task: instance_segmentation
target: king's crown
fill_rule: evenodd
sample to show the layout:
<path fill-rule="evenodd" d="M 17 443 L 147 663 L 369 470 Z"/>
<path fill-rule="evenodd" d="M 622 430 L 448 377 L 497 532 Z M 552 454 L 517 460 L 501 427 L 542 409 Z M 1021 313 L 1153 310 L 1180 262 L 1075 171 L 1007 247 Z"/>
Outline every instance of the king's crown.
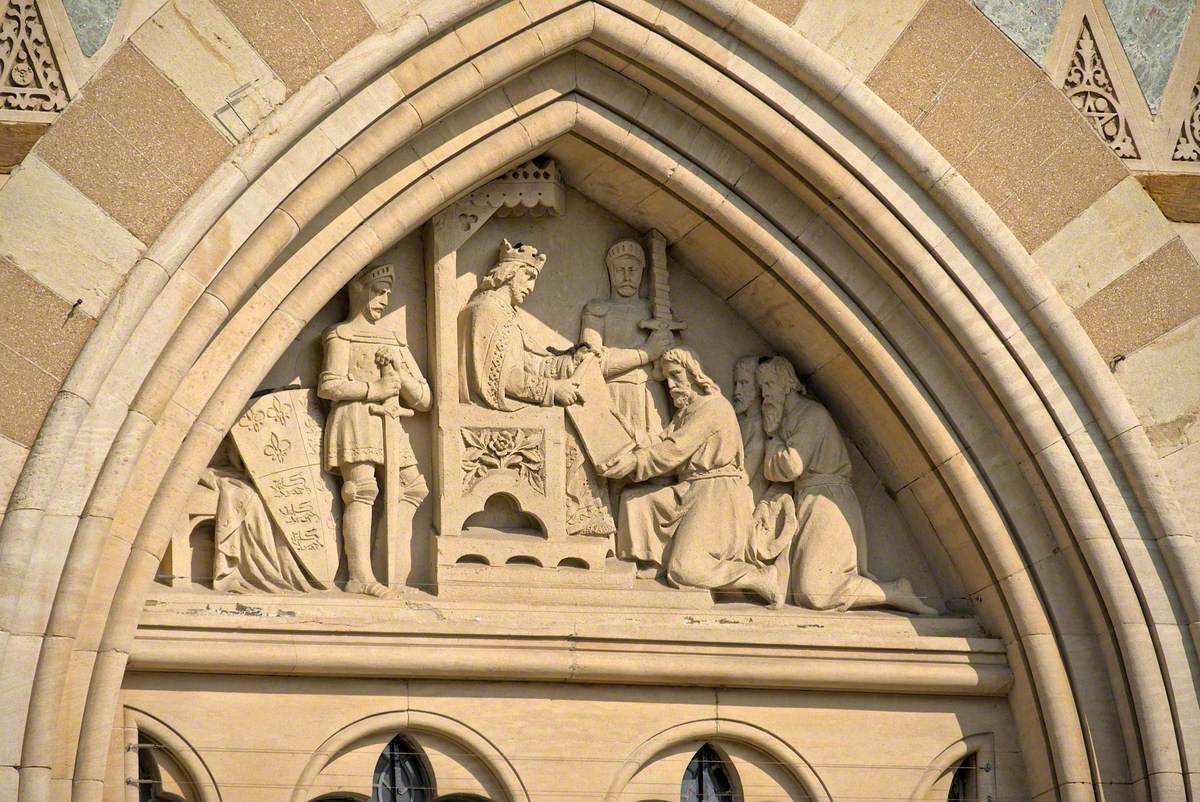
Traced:
<path fill-rule="evenodd" d="M 545 254 L 540 253 L 534 246 L 519 242 L 513 245 L 505 238 L 500 245 L 498 263 L 517 262 L 528 266 L 539 272 L 545 264 L 547 258 Z"/>

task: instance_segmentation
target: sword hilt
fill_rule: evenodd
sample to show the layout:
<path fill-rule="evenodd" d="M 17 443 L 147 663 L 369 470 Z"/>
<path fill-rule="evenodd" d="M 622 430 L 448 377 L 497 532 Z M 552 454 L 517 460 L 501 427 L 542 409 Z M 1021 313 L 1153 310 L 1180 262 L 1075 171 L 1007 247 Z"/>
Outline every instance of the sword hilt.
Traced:
<path fill-rule="evenodd" d="M 380 403 L 369 403 L 368 410 L 370 414 L 386 417 L 396 418 L 414 416 L 415 412 L 408 408 L 401 405 L 396 397 L 392 397 L 388 402 Z"/>
<path fill-rule="evenodd" d="M 671 331 L 681 331 L 687 329 L 687 323 L 679 320 L 668 318 L 655 317 L 650 319 L 641 321 L 639 325 L 640 328 L 651 331 L 658 331 L 662 330 Z"/>

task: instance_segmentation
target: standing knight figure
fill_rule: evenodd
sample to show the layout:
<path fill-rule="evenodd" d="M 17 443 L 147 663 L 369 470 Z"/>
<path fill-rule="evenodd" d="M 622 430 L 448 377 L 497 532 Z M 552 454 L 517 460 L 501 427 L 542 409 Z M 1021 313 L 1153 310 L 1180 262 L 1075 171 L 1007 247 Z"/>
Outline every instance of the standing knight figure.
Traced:
<path fill-rule="evenodd" d="M 582 314 L 580 340 L 601 355 L 601 366 L 615 410 L 637 443 L 647 445 L 664 430 L 668 419 L 668 407 L 666 393 L 661 383 L 652 379 L 652 365 L 674 341 L 669 331 L 657 330 L 647 336 L 641 323 L 652 317 L 651 301 L 638 296 L 647 259 L 642 245 L 634 239 L 622 239 L 609 248 L 605 259 L 611 286 L 610 298 L 589 301 Z"/>
<path fill-rule="evenodd" d="M 343 534 L 349 578 L 344 590 L 388 599 L 395 595 L 375 577 L 371 560 L 373 510 L 379 491 L 376 466 L 385 466 L 391 478 L 399 480 L 396 496 L 400 510 L 388 510 L 388 521 L 407 531 L 387 533 L 390 548 L 408 549 L 414 512 L 428 492 L 406 432 L 398 426 L 398 417 L 431 409 L 431 390 L 401 335 L 378 324 L 387 309 L 394 280 L 394 266 L 380 263 L 363 269 L 349 284 L 349 318 L 327 330 L 323 336 L 324 358 L 317 394 L 333 403 L 325 430 L 324 468 L 342 477 Z M 385 464 L 394 455 L 397 466 Z"/>

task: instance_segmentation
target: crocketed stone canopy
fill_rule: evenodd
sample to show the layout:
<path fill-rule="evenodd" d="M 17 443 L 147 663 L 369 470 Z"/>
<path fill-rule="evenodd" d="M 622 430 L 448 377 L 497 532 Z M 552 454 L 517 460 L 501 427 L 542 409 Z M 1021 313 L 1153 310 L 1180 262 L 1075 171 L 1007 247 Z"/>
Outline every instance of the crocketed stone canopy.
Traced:
<path fill-rule="evenodd" d="M 1194 676 L 1189 670 L 1197 596 L 1194 548 L 1150 468 L 1145 436 L 1079 326 L 1013 234 L 958 173 L 891 109 L 845 69 L 751 3 L 698 0 L 680 2 L 428 1 L 393 29 L 373 33 L 305 84 L 193 189 L 168 224 L 139 218 L 137 233 L 150 243 L 84 349 L 47 419 L 4 524 L 3 562 L 5 628 L 26 638 L 11 667 L 27 679 L 8 746 L 19 758 L 21 798 L 48 798 L 51 776 L 71 779 L 76 800 L 99 799 L 114 707 L 143 601 L 181 503 L 251 392 L 301 328 L 359 270 L 455 198 L 534 155 L 552 155 L 569 183 L 634 226 L 662 230 L 679 258 L 796 364 L 856 438 L 921 537 L 931 564 L 973 603 L 986 628 L 1008 641 L 1015 680 L 1011 695 L 1033 793 L 1090 800 L 1097 782 L 1146 781 L 1156 799 L 1182 799 L 1184 754 L 1196 747 Z M 50 522 L 44 514 L 68 454 L 91 436 L 102 439 L 108 456 L 97 479 L 66 507 L 82 512 Z M 56 587 L 23 586 L 21 579 L 34 556 L 66 563 Z M 106 397 L 128 399 L 120 427 L 97 432 L 87 410 Z M 1136 734 L 1098 738 L 1085 721 L 1130 711 Z M 62 138 L 86 121 L 86 110 L 64 116 Z M 50 544 L 41 533 L 52 524 L 70 531 Z M 154 195 L 150 181 L 132 192 Z"/>

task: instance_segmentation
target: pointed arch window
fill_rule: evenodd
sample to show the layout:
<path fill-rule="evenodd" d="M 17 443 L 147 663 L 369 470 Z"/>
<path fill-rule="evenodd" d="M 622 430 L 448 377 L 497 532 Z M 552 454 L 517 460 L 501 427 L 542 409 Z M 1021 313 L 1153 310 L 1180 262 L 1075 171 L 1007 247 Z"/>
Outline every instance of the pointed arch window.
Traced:
<path fill-rule="evenodd" d="M 428 768 L 424 755 L 414 743 L 399 734 L 388 743 L 377 762 L 373 776 L 373 791 L 370 802 L 432 802 L 435 797 L 431 773 Z"/>
<path fill-rule="evenodd" d="M 961 761 L 954 771 L 948 791 L 947 798 L 948 802 L 977 802 L 978 796 L 976 777 L 976 755 L 970 755 Z"/>
<path fill-rule="evenodd" d="M 732 775 L 727 765 L 715 748 L 710 744 L 706 743 L 698 750 L 685 770 L 681 786 L 680 802 L 737 802 Z"/>

